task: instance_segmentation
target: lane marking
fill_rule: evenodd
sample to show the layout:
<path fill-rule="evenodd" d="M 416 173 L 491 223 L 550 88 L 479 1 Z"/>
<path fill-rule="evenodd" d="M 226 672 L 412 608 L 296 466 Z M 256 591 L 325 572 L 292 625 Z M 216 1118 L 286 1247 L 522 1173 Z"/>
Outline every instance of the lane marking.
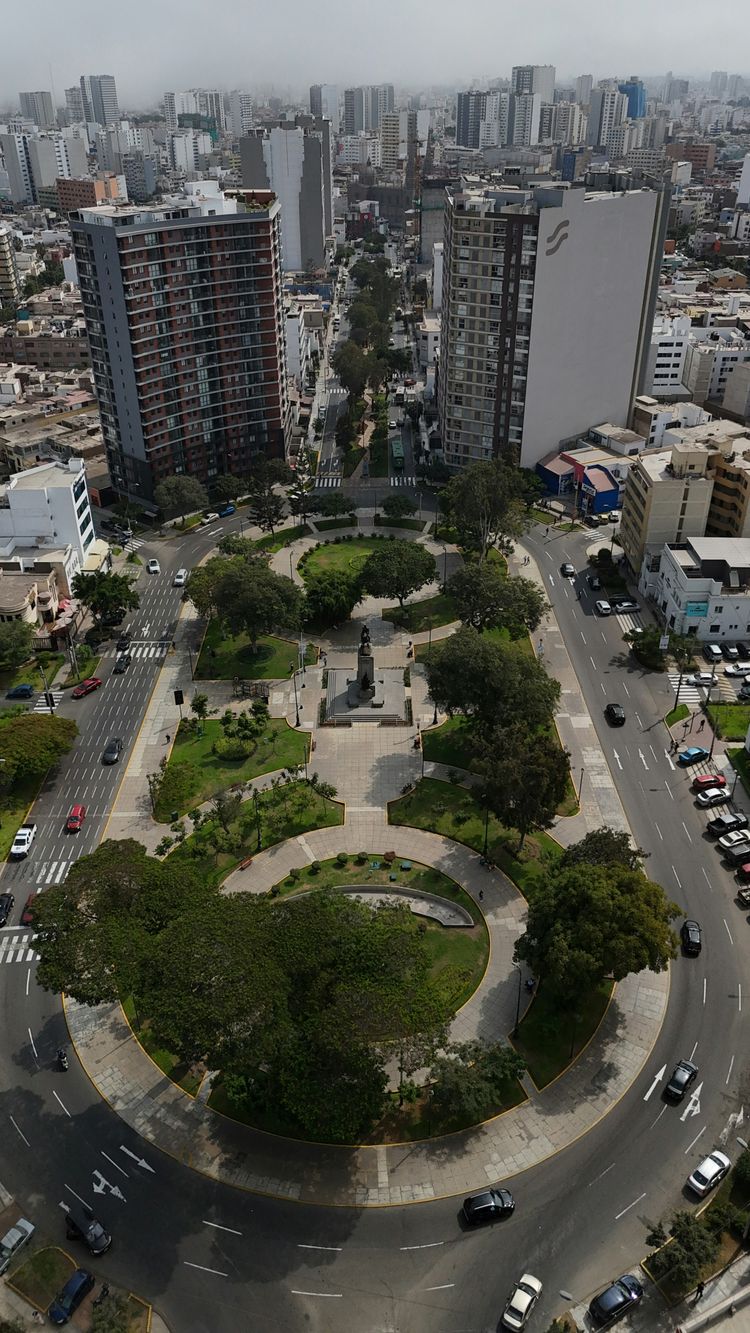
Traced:
<path fill-rule="evenodd" d="M 671 868 L 672 870 L 679 889 L 682 889 L 682 885 L 675 869 L 673 864 Z"/>
<path fill-rule="evenodd" d="M 592 666 L 596 671 L 596 665 L 592 656 L 590 654 L 590 660 L 592 664 Z"/>
<path fill-rule="evenodd" d="M 711 887 L 710 880 L 704 867 L 701 867 L 702 872 L 706 881 L 710 888 Z M 726 927 L 726 920 L 725 923 Z"/>
<path fill-rule="evenodd" d="M 725 1086 L 728 1084 L 732 1071 L 735 1058 L 734 1053 L 730 1060 L 729 1066 L 727 1074 L 725 1081 Z"/>
<path fill-rule="evenodd" d="M 71 1118 L 71 1114 L 65 1106 L 59 1096 L 57 1092 L 53 1089 L 53 1096 L 55 1097 L 62 1109 L 69 1118 Z"/>
<path fill-rule="evenodd" d="M 649 771 L 648 766 L 646 762 L 645 757 L 639 748 L 638 753 L 644 768 L 647 772 Z"/>
<path fill-rule="evenodd" d="M 646 1193 L 644 1191 L 640 1196 L 624 1209 L 616 1215 L 614 1220 L 618 1220 L 639 1203 L 642 1199 L 646 1197 Z"/>
<path fill-rule="evenodd" d="M 130 1179 L 129 1174 L 113 1159 L 103 1150 L 100 1150 L 105 1159 L 119 1171 L 125 1178 Z"/>
<path fill-rule="evenodd" d="M 723 919 L 724 921 L 725 928 L 729 937 L 730 943 L 734 943 L 732 935 L 726 919 Z"/>
<path fill-rule="evenodd" d="M 312 1244 L 298 1243 L 298 1248 L 301 1248 L 311 1250 L 319 1250 L 329 1252 L 341 1252 L 344 1247 L 338 1247 L 318 1245 Z"/>
<path fill-rule="evenodd" d="M 29 1039 L 35 1058 L 38 1063 L 38 1055 L 30 1027 L 26 1030 L 28 1031 Z"/>
<path fill-rule="evenodd" d="M 695 1137 L 694 1139 L 688 1146 L 684 1151 L 684 1155 L 687 1155 L 705 1132 L 706 1126 L 704 1126 Z"/>
<path fill-rule="evenodd" d="M 342 1298 L 344 1293 L 337 1293 L 315 1292 L 307 1291 L 296 1289 L 291 1289 L 292 1294 L 297 1294 L 309 1297 L 332 1298 Z"/>
<path fill-rule="evenodd" d="M 655 821 L 654 826 L 661 839 L 663 840 L 663 835 L 657 823 Z"/>
<path fill-rule="evenodd" d="M 86 1207 L 88 1207 L 88 1205 L 84 1199 L 79 1195 L 68 1185 L 64 1183 L 64 1188 L 66 1189 Z M 66 1205 L 61 1204 L 62 1208 Z"/>
<path fill-rule="evenodd" d="M 655 1120 L 648 1128 L 653 1128 L 657 1125 L 659 1121 L 666 1112 L 668 1108 L 665 1104 L 661 1109 Z"/>
<path fill-rule="evenodd" d="M 671 756 L 667 750 L 664 753 L 671 770 L 675 773 L 676 769 L 672 760 Z M 670 790 L 670 795 L 672 794 Z"/>
<path fill-rule="evenodd" d="M 26 987 L 25 993 L 27 998 L 29 996 L 30 980 L 31 974 L 31 970 L 30 968 L 27 970 Z"/>
<path fill-rule="evenodd" d="M 693 839 L 684 821 L 680 821 L 682 822 L 682 826 L 684 830 L 689 842 L 692 844 Z"/>
<path fill-rule="evenodd" d="M 738 983 L 738 1004 L 739 1012 L 743 1011 L 742 1010 L 742 990 L 741 983 Z"/>
<path fill-rule="evenodd" d="M 691 1053 L 688 1060 L 692 1061 L 695 1054 L 696 1048 L 697 1050 L 698 1041 L 696 1041 L 692 1049 Z"/>
<path fill-rule="evenodd" d="M 201 1265 L 187 1261 L 183 1261 L 184 1265 L 210 1274 L 227 1277 L 228 1273 Z"/>
<path fill-rule="evenodd" d="M 30 1147 L 31 1146 L 28 1140 L 18 1125 L 13 1116 L 9 1116 L 10 1120 L 13 1126 L 26 1145 L 26 1146 Z"/>
<path fill-rule="evenodd" d="M 703 1004 L 705 1007 L 706 1001 L 707 983 L 707 979 L 708 978 L 704 977 L 703 982 Z"/>
<path fill-rule="evenodd" d="M 582 630 L 578 632 L 580 632 L 582 640 L 583 640 L 584 644 L 586 643 L 586 639 L 584 634 Z"/>
<path fill-rule="evenodd" d="M 242 1232 L 233 1228 L 227 1227 L 227 1226 L 203 1219 L 203 1224 L 207 1226 L 240 1236 L 242 1236 Z"/>
<path fill-rule="evenodd" d="M 416 1245 L 404 1246 L 399 1247 L 401 1251 L 419 1250 L 443 1246 L 445 1242 L 440 1240 L 439 1242 L 435 1242 Z"/>
<path fill-rule="evenodd" d="M 627 687 L 627 686 L 623 681 L 623 688 L 628 698 L 629 696 L 630 698 L 629 691 Z"/>
<path fill-rule="evenodd" d="M 453 1283 L 449 1283 L 436 1286 L 432 1286 L 422 1290 L 429 1291 L 436 1291 L 448 1289 L 452 1288 L 456 1285 Z"/>
<path fill-rule="evenodd" d="M 587 1188 L 589 1188 L 600 1180 L 610 1172 L 614 1167 L 616 1163 L 612 1163 L 602 1172 L 593 1181 L 589 1182 Z"/>

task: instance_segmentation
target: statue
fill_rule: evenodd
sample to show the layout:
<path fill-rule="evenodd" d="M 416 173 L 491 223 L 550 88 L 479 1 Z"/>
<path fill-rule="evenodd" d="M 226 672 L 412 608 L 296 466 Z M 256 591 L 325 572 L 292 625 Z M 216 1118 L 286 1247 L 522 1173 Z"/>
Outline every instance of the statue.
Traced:
<path fill-rule="evenodd" d="M 370 632 L 368 626 L 365 624 L 362 629 L 361 633 L 360 652 L 364 650 L 366 646 L 370 646 Z"/>

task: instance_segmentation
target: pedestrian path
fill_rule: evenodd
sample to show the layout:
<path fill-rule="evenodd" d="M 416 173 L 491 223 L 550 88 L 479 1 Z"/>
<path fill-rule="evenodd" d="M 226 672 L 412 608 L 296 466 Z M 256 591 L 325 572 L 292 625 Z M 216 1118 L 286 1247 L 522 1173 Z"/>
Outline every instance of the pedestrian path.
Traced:
<path fill-rule="evenodd" d="M 392 475 L 389 479 L 391 487 L 417 486 L 417 479 L 415 475 L 408 475 L 394 476 Z"/>
<path fill-rule="evenodd" d="M 143 641 L 132 641 L 127 649 L 121 651 L 129 653 L 133 660 L 164 658 L 169 650 L 171 640 L 145 640 Z M 110 646 L 103 651 L 102 658 L 116 658 L 121 655 L 115 646 Z"/>
<path fill-rule="evenodd" d="M 50 713 L 49 703 L 45 693 L 41 693 L 38 697 L 32 711 L 35 713 Z M 53 711 L 58 707 L 64 695 L 64 691 L 54 689 L 49 692 L 52 696 L 53 706 Z"/>
<path fill-rule="evenodd" d="M 131 537 L 121 545 L 124 552 L 134 552 L 145 545 L 146 543 L 145 539 Z"/>
<path fill-rule="evenodd" d="M 637 628 L 642 628 L 641 615 L 638 611 L 637 613 L 630 613 L 616 614 L 616 619 L 623 632 L 627 633 Z"/>
<path fill-rule="evenodd" d="M 341 484 L 341 475 L 319 475 L 315 479 L 315 489 L 340 488 Z"/>
<path fill-rule="evenodd" d="M 38 961 L 39 956 L 31 946 L 34 936 L 31 931 L 14 928 L 4 928 L 0 933 L 0 964 L 11 963 L 28 963 Z"/>
<path fill-rule="evenodd" d="M 687 684 L 683 675 L 679 696 L 680 703 L 697 706 L 704 702 L 707 692 L 704 687 Z M 736 691 L 729 678 L 718 676 L 711 692 L 713 700 L 718 698 L 725 702 L 736 702 L 737 698 Z M 669 682 L 676 696 L 680 680 L 679 672 L 668 673 Z"/>

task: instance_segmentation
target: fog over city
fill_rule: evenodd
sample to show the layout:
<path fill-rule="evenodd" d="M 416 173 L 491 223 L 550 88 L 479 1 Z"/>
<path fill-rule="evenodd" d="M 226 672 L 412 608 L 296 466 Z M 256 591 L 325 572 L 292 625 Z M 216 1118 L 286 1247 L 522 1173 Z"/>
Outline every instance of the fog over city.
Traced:
<path fill-rule="evenodd" d="M 0 106 L 10 105 L 19 89 L 50 86 L 49 65 L 58 96 L 87 69 L 114 73 L 123 107 L 154 106 L 165 88 L 191 86 L 241 87 L 295 98 L 314 79 L 353 83 L 386 80 L 420 88 L 507 76 L 514 64 L 530 61 L 555 64 L 560 78 L 574 77 L 583 70 L 623 76 L 635 70 L 643 77 L 669 71 L 699 76 L 715 67 L 731 68 L 738 59 L 743 73 L 750 42 L 750 6 L 732 8 L 731 29 L 712 21 L 711 10 L 697 0 L 670 0 L 660 5 L 634 0 L 626 7 L 575 0 L 560 8 L 544 0 L 518 5 L 507 0 L 470 0 L 459 7 L 445 0 L 427 5 L 410 0 L 403 4 L 329 2 L 321 6 L 295 0 L 274 7 L 231 0 L 210 7 L 201 0 L 184 0 L 177 6 L 150 0 L 132 0 L 123 12 L 87 0 L 39 0 L 33 9 L 33 38 L 21 13 L 6 26 L 0 49 Z"/>

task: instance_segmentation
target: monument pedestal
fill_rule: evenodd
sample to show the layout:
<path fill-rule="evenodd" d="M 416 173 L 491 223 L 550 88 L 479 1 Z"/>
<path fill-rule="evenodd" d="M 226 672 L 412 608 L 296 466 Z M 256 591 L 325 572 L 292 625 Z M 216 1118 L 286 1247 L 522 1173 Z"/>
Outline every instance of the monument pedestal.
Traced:
<path fill-rule="evenodd" d="M 398 668 L 384 668 L 379 670 L 375 667 L 369 633 L 365 625 L 358 652 L 356 677 L 350 677 L 345 669 L 329 668 L 325 715 L 326 722 L 335 723 L 362 721 L 375 722 L 406 723 L 406 696 L 402 670 Z"/>

